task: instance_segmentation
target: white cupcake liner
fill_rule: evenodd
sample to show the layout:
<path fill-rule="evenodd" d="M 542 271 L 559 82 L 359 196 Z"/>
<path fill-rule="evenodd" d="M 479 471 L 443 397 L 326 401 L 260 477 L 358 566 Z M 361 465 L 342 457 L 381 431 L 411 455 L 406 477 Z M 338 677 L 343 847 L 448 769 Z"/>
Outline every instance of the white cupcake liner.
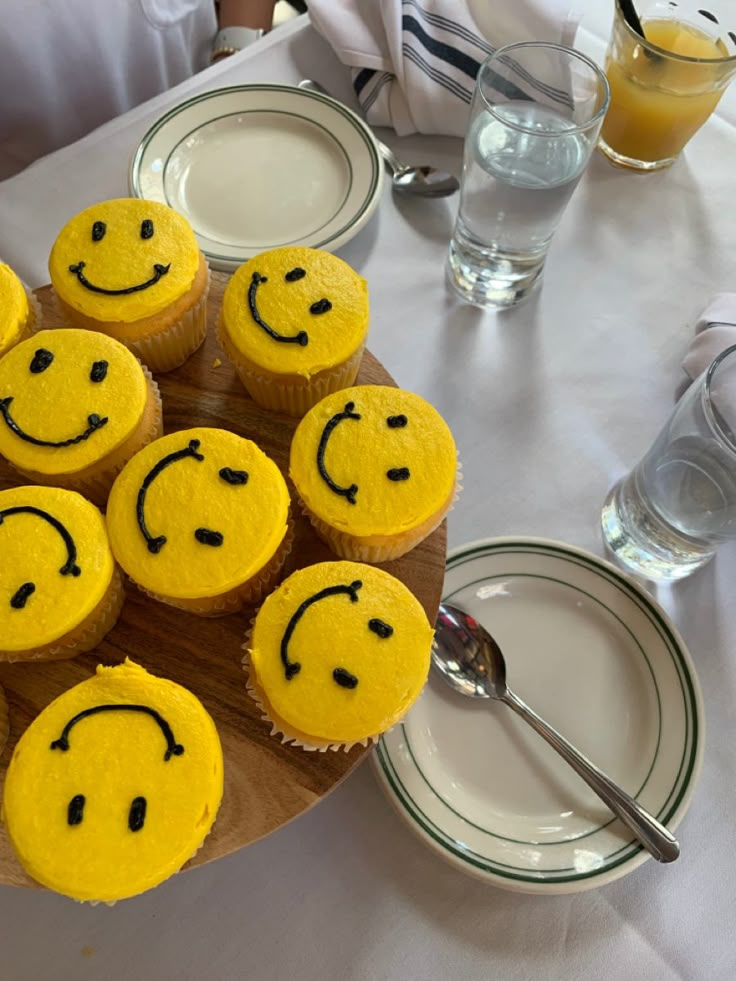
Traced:
<path fill-rule="evenodd" d="M 239 612 L 244 607 L 260 602 L 279 582 L 294 542 L 294 527 L 290 516 L 287 520 L 287 530 L 275 553 L 261 570 L 253 575 L 246 583 L 218 596 L 187 600 L 163 595 L 148 589 L 136 581 L 132 576 L 128 575 L 129 580 L 144 594 L 157 601 L 186 611 L 202 617 L 216 618 Z"/>
<path fill-rule="evenodd" d="M 62 638 L 57 642 L 34 650 L 15 652 L 1 652 L 0 662 L 7 663 L 58 660 L 69 659 L 93 649 L 99 644 L 115 625 L 124 604 L 125 596 L 124 580 L 118 566 L 115 565 L 112 578 L 107 590 L 99 604 L 86 619 L 91 622 L 79 633 L 79 624 L 64 636 L 73 638 L 69 641 Z"/>
<path fill-rule="evenodd" d="M 45 474 L 20 468 L 11 461 L 7 461 L 17 473 L 37 484 L 62 488 L 79 492 L 97 506 L 104 509 L 114 480 L 131 457 L 142 448 L 163 435 L 163 411 L 162 400 L 159 388 L 148 367 L 138 359 L 149 386 L 154 402 L 154 412 L 151 424 L 147 432 L 127 456 L 121 458 L 112 466 L 93 473 L 87 471 L 95 471 L 101 466 L 104 459 L 96 462 L 78 474 Z"/>
<path fill-rule="evenodd" d="M 344 362 L 308 378 L 290 376 L 292 380 L 287 382 L 259 374 L 257 370 L 245 364 L 232 343 L 227 336 L 220 317 L 217 328 L 217 339 L 252 399 L 263 408 L 295 417 L 301 417 L 326 396 L 342 389 L 352 386 L 357 376 L 365 347 L 365 342 Z"/>
<path fill-rule="evenodd" d="M 376 545 L 361 544 L 360 537 L 336 529 L 313 513 L 299 497 L 299 502 L 301 510 L 322 539 L 340 558 L 372 564 L 379 564 L 397 559 L 411 551 L 437 529 L 454 508 L 463 490 L 463 477 L 461 460 L 457 457 L 455 484 L 450 504 L 438 513 L 436 520 L 430 525 L 423 525 L 420 530 L 413 534 L 409 531 L 399 532 L 396 536 L 399 541 Z"/>

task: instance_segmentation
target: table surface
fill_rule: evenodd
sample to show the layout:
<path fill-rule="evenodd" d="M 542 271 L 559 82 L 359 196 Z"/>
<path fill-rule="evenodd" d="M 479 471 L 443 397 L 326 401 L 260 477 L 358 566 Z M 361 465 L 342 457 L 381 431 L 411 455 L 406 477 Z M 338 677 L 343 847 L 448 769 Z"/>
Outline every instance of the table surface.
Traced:
<path fill-rule="evenodd" d="M 223 979 L 363 981 L 418 979 L 632 978 L 725 981 L 736 977 L 734 842 L 736 669 L 731 640 L 736 634 L 736 550 L 726 545 L 711 564 L 683 583 L 653 591 L 689 644 L 703 686 L 708 730 L 704 768 L 690 811 L 681 825 L 682 859 L 666 869 L 650 861 L 629 877 L 587 894 L 544 899 L 506 893 L 462 875 L 424 848 L 396 816 L 365 764 L 320 805 L 286 828 L 226 859 L 175 877 L 155 890 L 113 908 L 82 906 L 50 893 L 0 888 L 3 979 Z M 736 93 L 732 90 L 681 159 L 668 172 L 642 177 L 616 170 L 596 155 L 571 202 L 550 250 L 543 287 L 528 304 L 500 316 L 461 306 L 445 290 L 442 267 L 457 201 L 400 200 L 387 187 L 376 217 L 340 254 L 368 279 L 372 293 L 371 348 L 401 385 L 430 398 L 454 429 L 464 466 L 465 493 L 449 519 L 450 546 L 488 535 L 523 534 L 559 539 L 603 555 L 598 512 L 607 487 L 644 452 L 671 409 L 694 319 L 713 294 L 731 288 L 736 240 L 732 187 Z M 336 95 L 352 102 L 348 74 L 303 17 L 260 44 L 122 117 L 0 185 L 0 255 L 36 287 L 46 281 L 46 256 L 58 230 L 72 213 L 100 198 L 124 195 L 129 157 L 148 126 L 163 111 L 195 90 L 240 82 L 319 80 Z M 401 139 L 382 133 L 404 156 L 460 172 L 460 142 L 419 136 Z M 578 45 L 601 59 L 610 19 L 610 4 L 591 0 L 578 37 Z"/>

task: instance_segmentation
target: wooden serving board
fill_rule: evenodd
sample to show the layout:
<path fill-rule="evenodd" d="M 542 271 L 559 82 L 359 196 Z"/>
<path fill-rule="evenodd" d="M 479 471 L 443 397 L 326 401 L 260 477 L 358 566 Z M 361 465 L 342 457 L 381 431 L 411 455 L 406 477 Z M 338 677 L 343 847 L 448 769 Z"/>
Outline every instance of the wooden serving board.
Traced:
<path fill-rule="evenodd" d="M 128 656 L 151 672 L 177 681 L 198 696 L 214 719 L 222 742 L 225 764 L 225 789 L 222 805 L 213 830 L 187 868 L 220 858 L 271 833 L 316 803 L 354 769 L 369 750 L 356 746 L 349 752 L 314 753 L 287 746 L 272 735 L 246 691 L 241 648 L 253 609 L 218 619 L 204 619 L 154 601 L 129 584 L 125 604 L 117 625 L 96 650 L 67 661 L 0 664 L 0 684 L 5 690 L 10 710 L 10 739 L 0 758 L 0 791 L 14 746 L 20 735 L 41 710 L 65 690 L 92 675 L 98 663 L 116 664 Z M 287 474 L 290 441 L 297 421 L 259 408 L 248 396 L 216 341 L 214 329 L 227 276 L 213 272 L 208 314 L 209 328 L 205 343 L 180 369 L 157 377 L 163 400 L 165 433 L 201 426 L 224 427 L 257 442 Z M 441 596 L 446 552 L 446 523 L 407 556 L 383 566 L 415 592 L 433 623 Z M 306 565 L 336 557 L 319 539 L 295 505 L 295 544 L 284 574 Z M 21 868 L 0 825 L 0 883 L 19 886 L 36 885 Z M 357 380 L 361 384 L 396 384 L 380 363 L 366 351 Z M 44 326 L 63 326 L 52 304 L 50 286 L 35 292 L 44 309 Z M 0 490 L 24 482 L 0 459 Z"/>

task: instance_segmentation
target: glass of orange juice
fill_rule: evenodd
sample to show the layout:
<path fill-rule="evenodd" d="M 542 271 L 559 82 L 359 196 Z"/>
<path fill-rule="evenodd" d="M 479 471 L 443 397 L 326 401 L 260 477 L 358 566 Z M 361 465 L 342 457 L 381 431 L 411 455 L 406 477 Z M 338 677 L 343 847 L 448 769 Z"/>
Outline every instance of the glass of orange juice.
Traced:
<path fill-rule="evenodd" d="M 639 171 L 657 170 L 670 166 L 690 139 L 710 116 L 736 70 L 736 4 L 731 0 L 638 0 L 636 6 L 644 34 L 644 39 L 627 22 L 617 1 L 611 38 L 606 57 L 605 71 L 610 85 L 611 101 L 601 132 L 599 147 L 613 164 Z"/>

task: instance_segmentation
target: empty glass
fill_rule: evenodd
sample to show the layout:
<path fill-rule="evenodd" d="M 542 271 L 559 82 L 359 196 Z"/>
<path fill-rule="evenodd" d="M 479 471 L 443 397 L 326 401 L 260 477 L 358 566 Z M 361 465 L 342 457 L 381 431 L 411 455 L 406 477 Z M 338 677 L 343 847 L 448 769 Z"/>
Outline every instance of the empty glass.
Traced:
<path fill-rule="evenodd" d="M 736 345 L 721 353 L 704 373 L 688 388 L 649 451 L 631 472 L 610 490 L 602 511 L 603 536 L 608 546 L 619 560 L 634 571 L 652 580 L 674 580 L 688 575 L 708 561 L 723 542 L 736 537 Z"/>

